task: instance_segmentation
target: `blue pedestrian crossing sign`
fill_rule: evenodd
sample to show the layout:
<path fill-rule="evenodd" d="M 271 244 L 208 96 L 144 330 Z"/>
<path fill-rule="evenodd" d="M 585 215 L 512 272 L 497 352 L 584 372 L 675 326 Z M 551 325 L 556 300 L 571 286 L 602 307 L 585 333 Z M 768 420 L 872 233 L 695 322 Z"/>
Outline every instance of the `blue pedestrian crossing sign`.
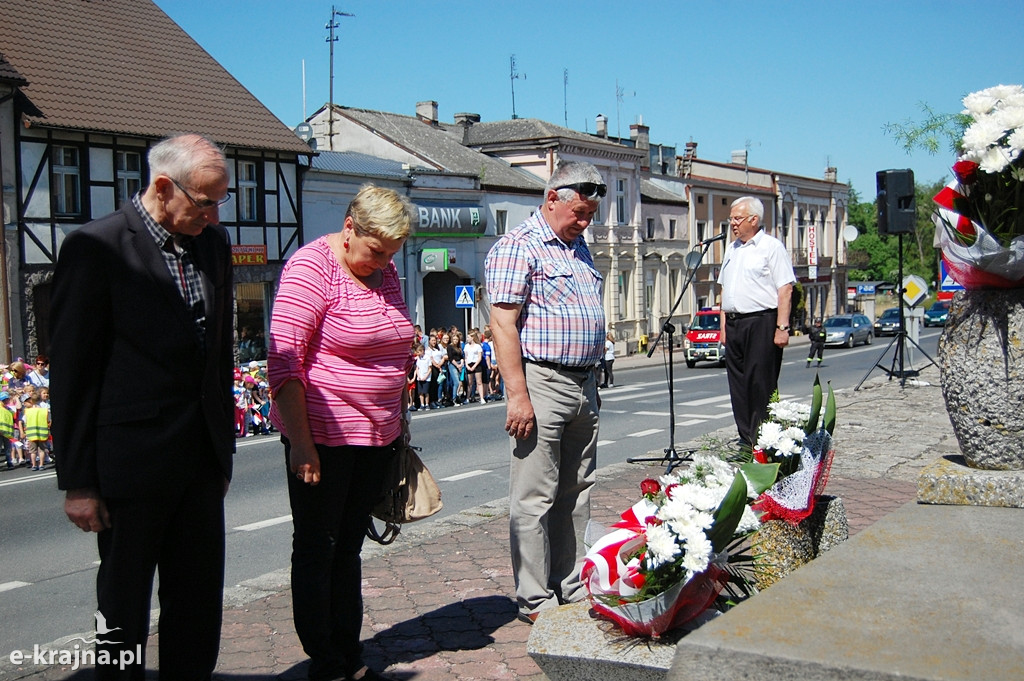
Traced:
<path fill-rule="evenodd" d="M 964 290 L 963 286 L 956 282 L 949 271 L 944 260 L 940 260 L 940 290 L 945 291 L 953 291 Z"/>
<path fill-rule="evenodd" d="M 473 286 L 469 285 L 457 285 L 455 289 L 455 307 L 458 309 L 471 308 L 475 307 L 475 291 Z"/>

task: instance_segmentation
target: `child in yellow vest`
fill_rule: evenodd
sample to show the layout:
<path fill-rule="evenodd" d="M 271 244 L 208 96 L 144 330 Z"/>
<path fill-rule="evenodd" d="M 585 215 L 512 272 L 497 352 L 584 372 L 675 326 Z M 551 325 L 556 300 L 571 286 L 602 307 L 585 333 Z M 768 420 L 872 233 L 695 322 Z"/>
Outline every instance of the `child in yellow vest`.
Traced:
<path fill-rule="evenodd" d="M 50 435 L 50 414 L 46 408 L 38 406 L 34 397 L 26 397 L 23 402 L 24 406 L 22 417 L 22 430 L 24 434 L 30 462 L 33 471 L 40 471 L 44 465 L 46 453 L 46 445 Z"/>
<path fill-rule="evenodd" d="M 6 403 L 10 395 L 6 392 L 0 392 L 0 448 L 2 448 L 5 456 L 7 469 L 12 469 L 16 467 L 12 455 L 12 442 L 15 437 L 15 426 L 13 414 L 7 407 Z"/>

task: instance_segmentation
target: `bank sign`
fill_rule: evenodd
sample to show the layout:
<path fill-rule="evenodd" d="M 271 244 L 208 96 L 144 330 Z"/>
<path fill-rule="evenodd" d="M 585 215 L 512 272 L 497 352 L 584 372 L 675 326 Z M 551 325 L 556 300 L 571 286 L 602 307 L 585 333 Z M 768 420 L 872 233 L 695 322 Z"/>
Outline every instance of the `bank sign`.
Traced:
<path fill-rule="evenodd" d="M 414 223 L 414 236 L 482 236 L 486 228 L 486 218 L 483 209 L 477 206 L 457 206 L 437 204 L 417 204 L 415 206 L 417 219 Z"/>

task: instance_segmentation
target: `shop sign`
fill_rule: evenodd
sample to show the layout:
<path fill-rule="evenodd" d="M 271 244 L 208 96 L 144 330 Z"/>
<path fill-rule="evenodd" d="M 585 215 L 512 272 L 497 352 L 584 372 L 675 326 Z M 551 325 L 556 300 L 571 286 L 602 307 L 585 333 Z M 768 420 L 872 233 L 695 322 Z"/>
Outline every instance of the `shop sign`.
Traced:
<path fill-rule="evenodd" d="M 486 225 L 486 217 L 483 209 L 478 206 L 457 206 L 434 204 L 415 204 L 417 218 L 414 222 L 414 232 L 416 236 L 480 236 L 485 233 Z"/>
<path fill-rule="evenodd" d="M 420 259 L 420 272 L 440 272 L 447 271 L 449 262 L 448 255 L 448 249 L 444 248 L 430 248 L 421 250 Z"/>
<path fill-rule="evenodd" d="M 233 266 L 242 266 L 267 265 L 267 249 L 266 245 L 234 245 L 231 248 Z"/>

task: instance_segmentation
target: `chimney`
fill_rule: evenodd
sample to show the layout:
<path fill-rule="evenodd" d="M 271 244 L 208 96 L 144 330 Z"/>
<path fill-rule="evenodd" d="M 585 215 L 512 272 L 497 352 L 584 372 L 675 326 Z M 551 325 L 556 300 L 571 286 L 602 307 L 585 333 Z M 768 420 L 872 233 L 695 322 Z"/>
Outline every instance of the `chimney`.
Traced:
<path fill-rule="evenodd" d="M 685 142 L 684 158 L 693 159 L 697 157 L 696 153 L 697 145 L 699 144 L 693 141 Z"/>
<path fill-rule="evenodd" d="M 747 150 L 735 150 L 731 152 L 731 163 L 738 165 L 747 165 Z"/>
<path fill-rule="evenodd" d="M 837 182 L 837 168 L 830 166 L 825 169 L 824 177 L 825 181 L 832 182 Z"/>
<path fill-rule="evenodd" d="M 462 138 L 462 142 L 464 145 L 468 143 L 469 133 L 470 128 L 476 123 L 480 122 L 481 118 L 480 114 L 472 113 L 463 112 L 454 114 L 454 121 L 456 125 L 462 127 L 463 131 Z"/>
<path fill-rule="evenodd" d="M 650 149 L 649 135 L 649 126 L 644 125 L 642 122 L 630 125 L 630 134 L 631 138 L 634 142 L 637 149 L 648 150 Z"/>
<path fill-rule="evenodd" d="M 429 101 L 421 101 L 416 104 L 416 116 L 420 121 L 432 126 L 437 126 L 438 122 L 438 102 L 431 100 Z"/>
<path fill-rule="evenodd" d="M 602 114 L 598 114 L 596 118 L 596 132 L 597 136 L 603 138 L 607 138 L 608 132 L 607 125 L 608 121 L 607 117 Z"/>

